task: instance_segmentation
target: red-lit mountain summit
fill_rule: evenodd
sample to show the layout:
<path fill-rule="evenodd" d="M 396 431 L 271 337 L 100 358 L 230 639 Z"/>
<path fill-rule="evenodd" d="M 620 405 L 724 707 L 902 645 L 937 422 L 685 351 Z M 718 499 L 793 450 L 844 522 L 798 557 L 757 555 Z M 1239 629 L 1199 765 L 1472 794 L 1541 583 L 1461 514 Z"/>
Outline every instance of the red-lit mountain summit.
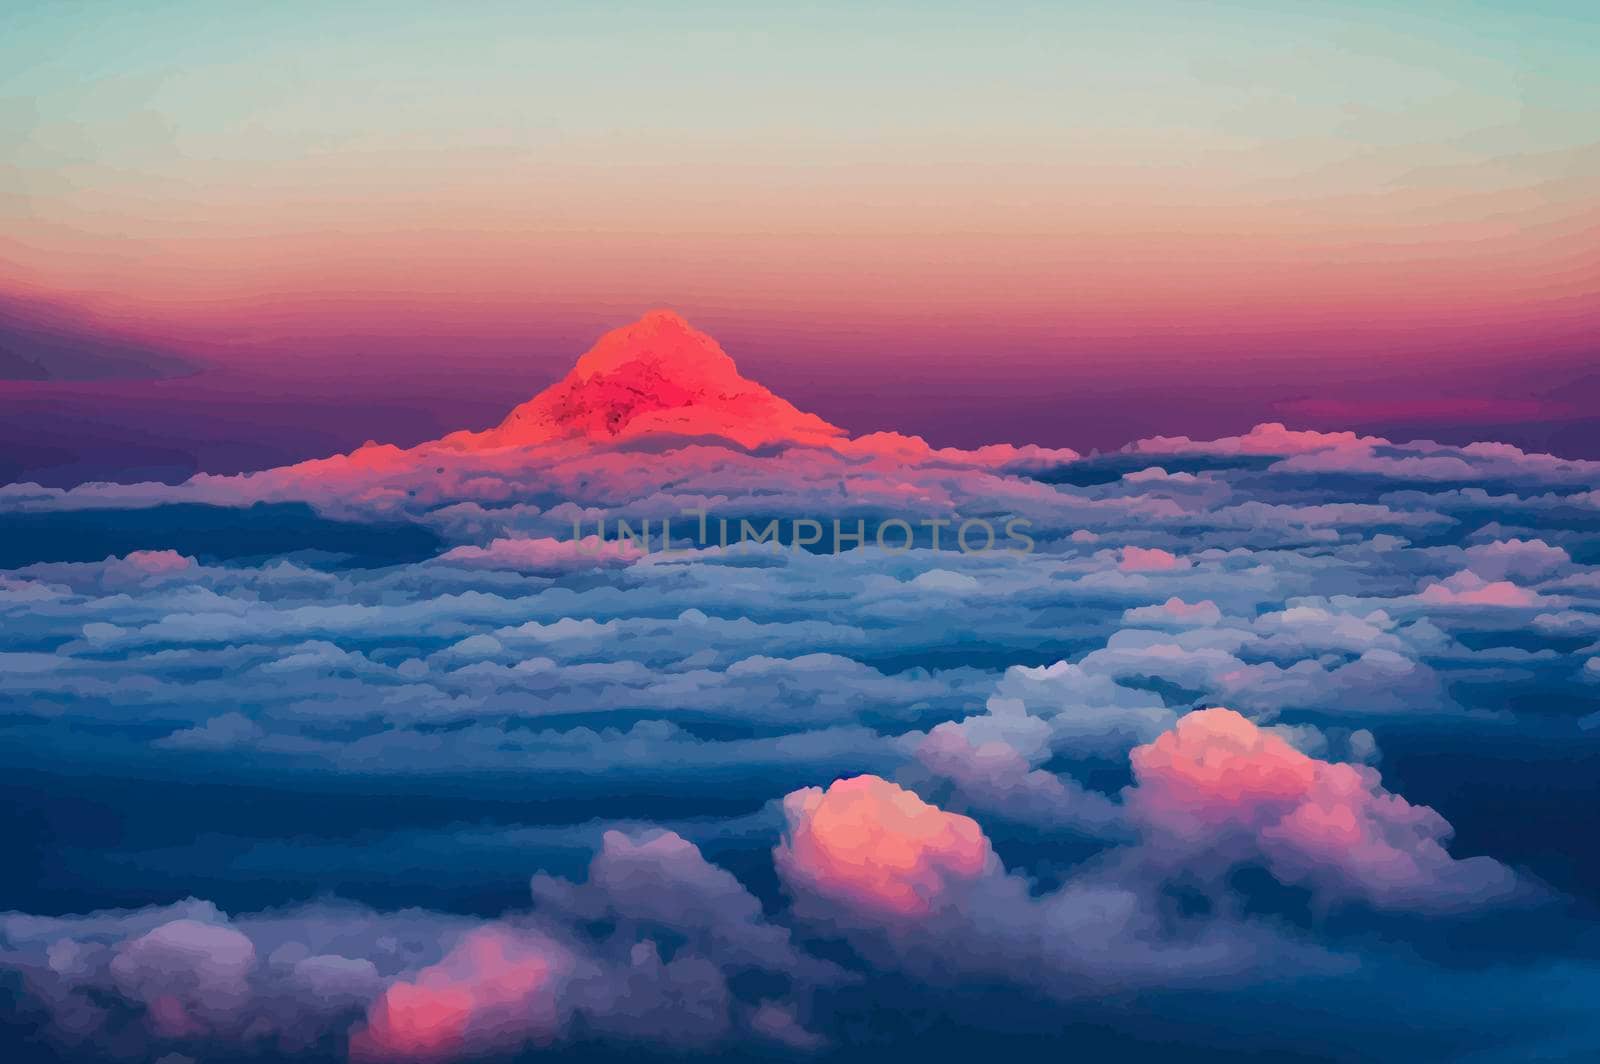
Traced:
<path fill-rule="evenodd" d="M 818 444 L 845 438 L 844 430 L 810 413 L 803 412 L 759 384 L 745 378 L 718 343 L 669 310 L 654 310 L 632 324 L 607 332 L 561 380 L 512 410 L 498 426 L 481 432 L 457 432 L 443 439 L 444 444 L 473 449 L 523 446 L 568 439 L 619 440 L 654 435 L 721 437 L 751 448 L 776 443 Z"/>

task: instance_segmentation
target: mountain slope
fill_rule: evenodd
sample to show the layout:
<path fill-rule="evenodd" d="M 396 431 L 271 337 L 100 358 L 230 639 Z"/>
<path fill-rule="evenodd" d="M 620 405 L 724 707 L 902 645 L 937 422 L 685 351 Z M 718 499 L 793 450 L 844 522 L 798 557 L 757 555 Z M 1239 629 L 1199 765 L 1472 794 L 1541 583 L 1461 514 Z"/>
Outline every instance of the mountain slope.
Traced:
<path fill-rule="evenodd" d="M 455 432 L 440 442 L 463 449 L 514 447 L 572 439 L 611 441 L 658 435 L 719 437 L 749 448 L 778 443 L 820 443 L 845 438 L 845 431 L 814 415 L 801 411 L 759 384 L 744 378 L 717 342 L 670 311 L 658 310 L 603 336 L 560 381 L 511 411 L 500 425 L 482 432 Z"/>

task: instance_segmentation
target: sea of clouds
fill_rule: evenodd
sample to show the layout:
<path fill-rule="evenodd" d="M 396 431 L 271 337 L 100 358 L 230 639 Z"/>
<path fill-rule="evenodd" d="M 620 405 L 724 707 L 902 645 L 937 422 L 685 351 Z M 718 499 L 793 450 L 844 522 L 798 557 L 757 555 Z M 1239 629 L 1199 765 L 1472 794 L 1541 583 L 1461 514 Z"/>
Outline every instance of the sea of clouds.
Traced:
<path fill-rule="evenodd" d="M 1130 1058 L 1297 1052 L 1310 1059 L 1557 1059 L 1600 1047 L 1592 1000 L 1600 985 L 1600 863 L 1590 851 L 1600 753 L 1600 466 L 1485 444 L 1457 447 L 1263 427 L 1222 441 L 1150 438 L 1109 456 L 1015 447 L 943 451 L 894 435 L 752 451 L 708 440 L 472 450 L 382 448 L 261 473 L 159 484 L 0 487 L 0 519 L 27 520 L 34 559 L 0 572 L 0 765 L 15 816 L 0 916 L 0 1012 L 19 1059 L 440 1061 L 537 1055 L 965 1056 L 988 1048 Z M 573 529 L 701 512 L 754 521 L 1025 520 L 1032 549 L 800 549 L 789 543 L 647 551 L 574 539 Z M 292 551 L 229 537 L 181 551 L 162 541 L 162 512 L 197 506 L 279 526 Z M 76 561 L 65 529 L 140 514 L 139 543 L 108 557 Z M 421 528 L 437 546 L 402 562 L 360 560 L 348 543 Z M 341 532 L 321 547 L 289 527 L 302 512 Z"/>

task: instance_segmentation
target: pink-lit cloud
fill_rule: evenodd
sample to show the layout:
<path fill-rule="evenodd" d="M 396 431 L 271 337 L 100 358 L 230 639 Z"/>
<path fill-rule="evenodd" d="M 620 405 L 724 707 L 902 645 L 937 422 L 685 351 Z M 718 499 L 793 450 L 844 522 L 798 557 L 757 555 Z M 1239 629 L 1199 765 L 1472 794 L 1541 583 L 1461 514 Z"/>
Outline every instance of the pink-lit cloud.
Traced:
<path fill-rule="evenodd" d="M 789 794 L 782 803 L 787 824 L 786 837 L 773 853 L 779 870 L 789 881 L 825 897 L 884 916 L 915 917 L 952 902 L 953 887 L 999 872 L 999 861 L 975 820 L 928 805 L 913 793 L 870 774 L 835 782 L 825 789 L 808 788 Z"/>
<path fill-rule="evenodd" d="M 1121 549 L 1121 559 L 1117 566 L 1123 572 L 1159 572 L 1188 567 L 1191 563 L 1162 548 L 1147 548 L 1135 546 L 1128 546 Z"/>
<path fill-rule="evenodd" d="M 1426 910 L 1467 908 L 1510 897 L 1518 887 L 1513 873 L 1489 857 L 1454 859 L 1444 847 L 1453 831 L 1438 813 L 1384 790 L 1377 771 L 1367 766 L 1319 761 L 1229 709 L 1215 708 L 1187 714 L 1168 732 L 1130 754 L 1135 781 L 1126 798 L 1130 817 L 1150 834 L 1146 845 L 1166 849 L 1173 855 L 1209 855 L 1209 860 L 1262 860 L 1280 881 L 1308 887 L 1328 900 L 1362 900 L 1379 907 Z"/>
<path fill-rule="evenodd" d="M 556 992 L 576 961 L 565 949 L 540 933 L 492 925 L 471 932 L 439 962 L 420 971 L 416 976 L 391 984 L 370 1007 L 365 1023 L 351 1034 L 350 1053 L 352 1060 L 373 1062 L 402 1061 L 430 1064 L 553 1038 L 561 1025 Z"/>
<path fill-rule="evenodd" d="M 1544 601 L 1537 591 L 1522 587 L 1507 580 L 1486 580 L 1471 570 L 1463 570 L 1441 581 L 1429 584 L 1417 596 L 1419 600 L 1430 605 L 1449 606 L 1526 608 L 1540 606 Z"/>
<path fill-rule="evenodd" d="M 1208 979 L 1239 980 L 1265 963 L 1320 967 L 1328 958 L 1281 939 L 1268 929 L 1228 920 L 1195 920 L 1176 928 L 1160 913 L 1159 880 L 1138 860 L 1113 860 L 1070 876 L 1053 890 L 1037 893 L 1026 877 L 1006 871 L 977 825 L 879 777 L 864 776 L 794 792 L 784 802 L 787 836 L 775 851 L 777 869 L 803 920 L 830 933 L 845 935 L 876 964 L 900 968 L 934 984 L 949 984 L 974 976 L 1021 985 L 1053 997 L 1072 998 L 1154 983 L 1173 985 Z"/>
<path fill-rule="evenodd" d="M 1184 436 L 1170 437 L 1159 436 L 1138 440 L 1123 449 L 1134 454 L 1181 454 L 1198 453 L 1228 455 L 1286 456 L 1332 450 L 1349 451 L 1364 451 L 1370 446 L 1387 442 L 1377 437 L 1363 437 L 1351 432 L 1321 432 L 1309 430 L 1291 430 L 1280 422 L 1257 424 L 1246 434 L 1207 441 L 1197 441 Z"/>

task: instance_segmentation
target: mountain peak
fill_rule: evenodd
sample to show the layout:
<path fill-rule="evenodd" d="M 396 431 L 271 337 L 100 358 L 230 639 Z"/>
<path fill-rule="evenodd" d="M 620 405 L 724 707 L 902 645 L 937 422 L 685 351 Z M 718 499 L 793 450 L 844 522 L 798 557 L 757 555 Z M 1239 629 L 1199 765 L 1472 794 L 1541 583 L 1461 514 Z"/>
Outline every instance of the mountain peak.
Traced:
<path fill-rule="evenodd" d="M 455 433 L 444 441 L 459 446 L 485 448 L 545 443 L 565 439 L 589 439 L 597 442 L 650 435 L 725 438 L 748 448 L 775 443 L 819 443 L 844 437 L 843 430 L 809 413 L 802 412 L 761 385 L 742 376 L 734 362 L 711 336 L 697 329 L 672 310 L 658 309 L 601 337 L 563 379 L 514 409 L 499 426 L 481 433 Z"/>
<path fill-rule="evenodd" d="M 631 324 L 608 332 L 578 360 L 570 376 L 584 378 L 614 374 L 635 363 L 652 366 L 664 376 L 682 384 L 697 380 L 713 380 L 724 383 L 743 380 L 732 360 L 711 336 L 693 327 L 676 312 L 657 308 Z"/>

